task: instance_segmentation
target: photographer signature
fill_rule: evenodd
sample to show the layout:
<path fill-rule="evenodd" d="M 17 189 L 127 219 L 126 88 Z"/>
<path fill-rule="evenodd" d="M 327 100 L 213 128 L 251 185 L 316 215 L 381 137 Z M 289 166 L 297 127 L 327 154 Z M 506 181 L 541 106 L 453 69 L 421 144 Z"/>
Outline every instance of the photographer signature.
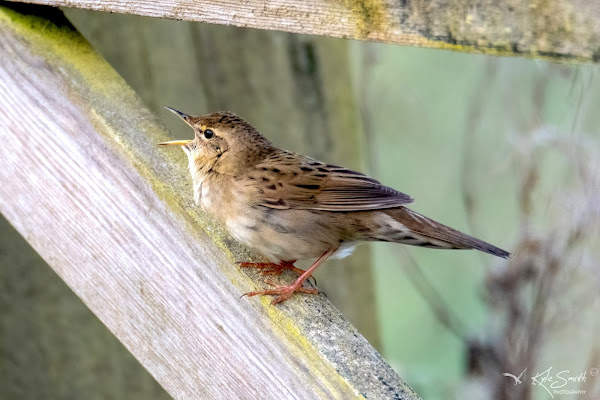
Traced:
<path fill-rule="evenodd" d="M 550 367 L 545 370 L 531 377 L 531 384 L 534 386 L 538 386 L 546 390 L 553 399 L 554 397 L 553 393 L 557 393 L 569 383 L 582 383 L 586 382 L 588 372 L 587 370 L 577 375 L 570 373 L 570 370 L 563 370 L 553 374 L 552 369 L 554 368 Z M 528 368 L 525 368 L 518 376 L 506 372 L 501 375 L 514 379 L 515 385 L 523 383 L 522 378 Z M 589 371 L 589 376 L 594 376 L 598 374 L 598 369 L 592 367 Z"/>

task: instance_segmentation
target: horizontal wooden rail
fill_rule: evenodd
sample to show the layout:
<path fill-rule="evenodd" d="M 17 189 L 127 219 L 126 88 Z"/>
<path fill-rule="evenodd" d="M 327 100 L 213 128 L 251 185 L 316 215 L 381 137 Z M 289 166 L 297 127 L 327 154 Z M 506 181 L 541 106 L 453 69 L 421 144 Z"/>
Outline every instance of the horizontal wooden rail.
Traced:
<path fill-rule="evenodd" d="M 410 1 L 374 0 L 133 0 L 16 0 L 46 5 L 85 8 L 93 10 L 186 20 L 336 37 L 357 39 L 500 55 L 525 56 L 561 61 L 600 62 L 600 2 L 595 0 L 517 1 L 502 0 L 485 2 L 470 0 L 414 0 Z"/>
<path fill-rule="evenodd" d="M 260 280 L 239 270 L 233 261 L 249 255 L 217 227 L 210 224 L 192 203 L 190 182 L 182 153 L 157 147 L 157 143 L 170 137 L 130 88 L 54 8 L 14 5 L 0 9 L 0 211 L 85 303 L 173 397 L 180 399 L 238 399 L 327 398 L 414 399 L 418 397 L 323 296 L 298 296 L 276 308 L 268 305 L 269 299 L 240 298 L 240 294 L 260 287 Z"/>

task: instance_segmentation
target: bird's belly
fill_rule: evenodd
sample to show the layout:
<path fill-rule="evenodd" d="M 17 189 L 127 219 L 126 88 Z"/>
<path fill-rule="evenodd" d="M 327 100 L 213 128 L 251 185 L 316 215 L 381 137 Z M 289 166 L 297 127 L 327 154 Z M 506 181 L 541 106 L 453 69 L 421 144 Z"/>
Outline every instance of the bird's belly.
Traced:
<path fill-rule="evenodd" d="M 307 228 L 311 221 L 305 221 L 299 224 L 297 218 L 290 219 L 284 212 L 277 210 L 267 216 L 260 214 L 261 218 L 252 218 L 245 216 L 241 217 L 229 218 L 226 223 L 229 232 L 235 239 L 250 249 L 262 255 L 271 261 L 276 262 L 282 260 L 286 261 L 316 258 L 332 248 L 339 246 L 339 242 L 335 236 L 324 232 L 316 232 L 314 225 L 309 234 Z"/>
<path fill-rule="evenodd" d="M 351 247 L 342 236 L 339 225 L 329 212 L 321 213 L 305 210 L 289 210 L 275 209 L 259 206 L 249 206 L 251 200 L 243 190 L 232 193 L 225 190 L 226 184 L 217 184 L 209 177 L 195 187 L 196 200 L 204 211 L 217 220 L 223 223 L 233 238 L 251 250 L 274 262 L 317 258 L 329 250 L 339 248 L 333 255 L 334 258 L 341 258 L 351 254 Z"/>

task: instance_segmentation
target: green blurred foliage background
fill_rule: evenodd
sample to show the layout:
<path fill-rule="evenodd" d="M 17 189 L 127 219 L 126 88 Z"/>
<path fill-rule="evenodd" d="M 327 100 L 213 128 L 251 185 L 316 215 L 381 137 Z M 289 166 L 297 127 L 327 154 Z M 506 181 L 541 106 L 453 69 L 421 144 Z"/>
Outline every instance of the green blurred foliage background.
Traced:
<path fill-rule="evenodd" d="M 598 120 L 600 85 L 597 66 L 559 65 L 535 60 L 502 58 L 353 42 L 354 83 L 367 123 L 372 174 L 385 183 L 415 197 L 414 209 L 449 225 L 515 252 L 521 226 L 517 192 L 524 173 L 515 162 L 523 148 L 522 137 L 534 132 L 540 135 L 540 142 L 549 141 L 551 134 L 567 141 L 584 142 L 597 152 L 600 138 Z M 486 323 L 496 315 L 486 306 L 484 282 L 489 269 L 506 262 L 470 252 L 447 252 L 374 244 L 374 264 L 383 347 L 382 352 L 425 399 L 454 398 L 455 387 L 464 385 L 467 354 L 464 342 L 444 328 L 406 275 L 402 266 L 417 261 L 423 273 L 441 295 L 450 309 L 460 317 L 470 335 L 485 335 Z M 568 158 L 551 148 L 544 148 L 534 156 L 540 158 L 539 186 L 534 194 L 534 216 L 531 229 L 541 234 L 549 233 L 548 218 L 557 218 L 551 212 L 557 192 L 573 190 L 574 175 Z M 576 323 L 566 328 L 566 337 L 546 350 L 555 355 L 545 368 L 584 370 L 593 340 L 598 334 L 598 298 L 596 293 L 587 305 L 587 324 Z M 598 241 L 588 248 L 597 261 Z M 596 269 L 590 278 L 599 281 Z M 533 396 L 547 396 L 543 390 Z M 475 194 L 467 197 L 465 190 Z"/>
<path fill-rule="evenodd" d="M 569 322 L 545 326 L 535 354 L 535 368 L 586 370 L 600 363 L 596 341 L 599 331 L 598 224 L 587 226 L 574 244 L 561 239 L 580 221 L 600 221 L 600 178 L 594 172 L 600 150 L 600 85 L 597 65 L 559 65 L 535 60 L 502 58 L 297 35 L 65 9 L 68 17 L 134 88 L 177 137 L 189 137 L 190 131 L 161 107 L 168 105 L 196 115 L 227 108 L 243 116 L 281 147 L 361 170 L 415 198 L 414 210 L 518 254 L 511 262 L 472 252 L 439 251 L 387 244 L 366 245 L 353 258 L 326 265 L 317 277 L 329 296 L 424 399 L 497 399 L 503 371 L 518 374 L 523 369 L 504 371 L 498 366 L 482 372 L 472 343 L 500 350 L 513 327 L 506 306 L 510 297 L 518 297 L 535 316 L 538 281 L 533 277 L 529 287 L 506 290 L 504 301 L 490 301 L 490 279 L 530 266 L 534 277 L 544 277 L 547 256 L 538 249 L 555 249 L 567 273 L 558 275 L 556 289 L 543 299 L 554 314 L 571 316 Z M 2 272 L 0 306 L 0 369 L 7 398 L 33 398 L 44 392 L 51 398 L 78 398 L 93 391 L 100 398 L 157 398 L 166 396 L 141 367 L 134 371 L 131 357 L 55 276 L 27 291 L 13 289 L 50 271 L 37 256 L 21 258 L 33 251 L 5 224 L 2 230 Z M 25 349 L 20 360 L 11 356 L 15 342 L 48 344 Z M 514 392 L 505 398 L 546 398 L 546 393 L 535 388 L 529 392 Z M 78 345 L 68 341 L 80 326 L 90 327 L 87 339 Z M 64 383 L 92 374 L 96 378 L 66 392 Z M 131 379 L 117 381 L 111 365 L 127 366 Z M 452 316 L 449 330 L 432 309 Z M 89 343 L 108 343 L 104 352 L 88 351 Z M 520 360 L 511 359 L 499 365 L 519 368 Z M 599 389 L 588 375 L 588 395 Z M 414 279 L 425 283 L 426 291 L 418 290 Z M 22 271 L 39 271 L 39 275 L 24 276 Z M 554 398 L 578 398 L 566 394 Z M 38 379 L 53 374 L 59 378 Z"/>

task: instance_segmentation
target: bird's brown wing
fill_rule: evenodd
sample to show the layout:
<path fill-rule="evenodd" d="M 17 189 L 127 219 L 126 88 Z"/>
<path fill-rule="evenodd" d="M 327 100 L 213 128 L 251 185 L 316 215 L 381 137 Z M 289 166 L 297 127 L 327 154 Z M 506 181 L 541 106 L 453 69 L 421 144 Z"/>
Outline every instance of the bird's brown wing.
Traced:
<path fill-rule="evenodd" d="M 247 178 L 258 183 L 259 191 L 259 199 L 258 204 L 266 207 L 282 209 L 307 209 L 333 211 L 355 211 L 381 209 L 397 207 L 414 202 L 410 196 L 383 185 L 379 182 L 361 173 L 337 166 L 323 163 L 307 157 L 302 157 L 286 152 L 268 159 L 259 164 Z"/>

